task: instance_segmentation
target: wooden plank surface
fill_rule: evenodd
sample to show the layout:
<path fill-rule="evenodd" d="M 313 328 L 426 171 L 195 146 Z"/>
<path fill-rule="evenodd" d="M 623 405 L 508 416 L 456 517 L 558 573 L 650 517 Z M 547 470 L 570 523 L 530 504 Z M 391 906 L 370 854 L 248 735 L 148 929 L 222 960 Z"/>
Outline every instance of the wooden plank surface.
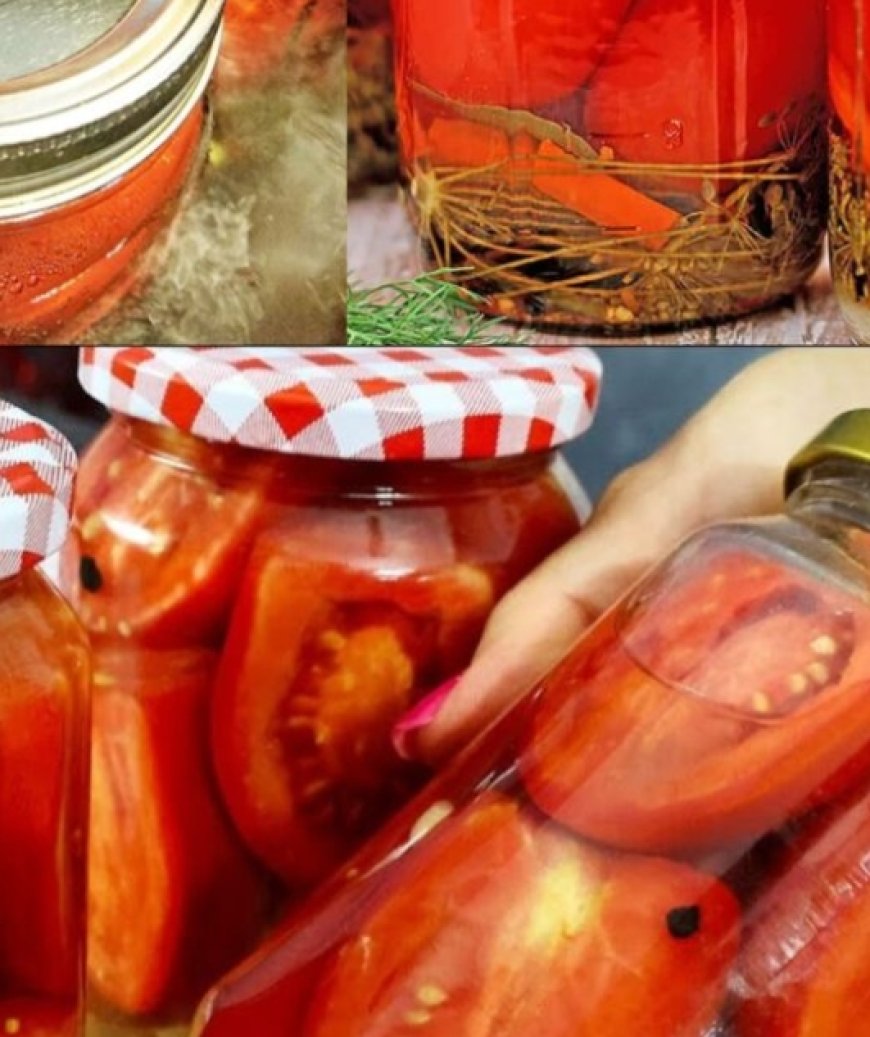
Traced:
<path fill-rule="evenodd" d="M 826 263 L 793 299 L 779 308 L 728 324 L 674 334 L 605 340 L 611 345 L 672 344 L 699 345 L 834 345 L 848 342 L 848 332 L 839 312 L 831 289 L 829 272 Z M 352 282 L 360 286 L 369 287 L 413 276 L 421 270 L 420 256 L 413 230 L 406 216 L 396 187 L 372 188 L 351 201 L 349 213 L 348 263 Z M 602 340 L 583 336 L 559 336 L 541 333 L 534 340 L 541 344 L 601 344 Z"/>

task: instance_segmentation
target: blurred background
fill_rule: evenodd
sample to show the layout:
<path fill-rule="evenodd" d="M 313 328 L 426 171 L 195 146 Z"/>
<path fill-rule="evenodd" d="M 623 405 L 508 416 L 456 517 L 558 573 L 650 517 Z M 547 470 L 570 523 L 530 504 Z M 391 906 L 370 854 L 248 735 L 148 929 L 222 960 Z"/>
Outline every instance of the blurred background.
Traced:
<path fill-rule="evenodd" d="M 770 350 L 762 348 L 695 349 L 683 347 L 611 347 L 598 350 L 604 365 L 604 383 L 599 414 L 591 431 L 569 449 L 568 454 L 594 501 L 619 470 L 648 456 L 728 380 L 741 369 Z M 80 449 L 86 445 L 102 421 L 102 409 L 79 389 L 76 374 L 77 351 L 73 347 L 7 348 L 0 353 L 0 393 L 55 425 Z"/>

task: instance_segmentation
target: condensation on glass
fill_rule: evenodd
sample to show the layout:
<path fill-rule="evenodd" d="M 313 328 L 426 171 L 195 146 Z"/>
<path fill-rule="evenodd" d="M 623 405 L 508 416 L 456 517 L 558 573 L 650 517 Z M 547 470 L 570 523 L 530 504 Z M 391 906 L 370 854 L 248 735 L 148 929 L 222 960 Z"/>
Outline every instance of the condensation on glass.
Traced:
<path fill-rule="evenodd" d="M 785 8 L 779 0 L 640 0 L 594 0 L 395 0 L 399 118 L 404 167 L 416 220 L 430 264 L 459 271 L 455 276 L 482 296 L 484 309 L 513 320 L 623 332 L 725 318 L 757 309 L 793 292 L 817 266 L 824 229 L 825 167 L 824 5 L 822 0 L 799 0 Z"/>

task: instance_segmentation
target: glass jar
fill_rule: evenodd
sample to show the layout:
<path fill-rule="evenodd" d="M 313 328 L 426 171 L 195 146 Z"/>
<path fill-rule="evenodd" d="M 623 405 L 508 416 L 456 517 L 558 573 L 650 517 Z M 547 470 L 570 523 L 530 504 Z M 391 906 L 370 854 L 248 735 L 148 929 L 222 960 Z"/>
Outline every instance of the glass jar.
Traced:
<path fill-rule="evenodd" d="M 106 0 L 98 5 L 62 0 L 21 0 L 0 12 L 0 35 L 5 45 L 0 53 L 0 345 L 64 342 L 95 331 L 95 325 L 131 295 L 140 296 L 152 281 L 158 242 L 204 154 L 206 115 L 203 94 L 215 61 L 222 0 L 160 0 Z"/>
<path fill-rule="evenodd" d="M 0 1032 L 25 1037 L 81 1037 L 84 1018 L 85 886 L 84 851 L 87 817 L 89 658 L 87 639 L 69 604 L 37 564 L 59 552 L 68 534 L 70 501 L 76 464 L 73 448 L 53 429 L 9 404 L 0 403 L 0 757 L 0 841 L 4 847 L 0 874 Z"/>
<path fill-rule="evenodd" d="M 348 182 L 352 188 L 375 182 L 391 182 L 397 175 L 397 151 L 393 69 L 392 24 L 389 0 L 350 0 L 348 7 Z"/>
<path fill-rule="evenodd" d="M 82 540 L 81 613 L 93 640 L 95 658 L 94 763 L 90 869 L 90 966 L 96 1033 L 152 1033 L 152 1027 L 189 1023 L 197 1000 L 222 971 L 243 958 L 286 904 L 333 871 L 366 834 L 420 785 L 422 772 L 399 759 L 389 740 L 393 724 L 418 698 L 466 666 L 494 602 L 546 555 L 578 530 L 584 505 L 555 448 L 588 425 L 597 392 L 598 365 L 584 350 L 491 350 L 469 356 L 454 350 L 87 350 L 80 366 L 83 385 L 115 413 L 83 461 L 75 515 Z"/>
<path fill-rule="evenodd" d="M 427 256 L 436 267 L 460 269 L 461 280 L 484 297 L 486 310 L 513 320 L 623 333 L 730 317 L 760 308 L 794 291 L 818 264 L 824 227 L 825 171 L 824 0 L 801 0 L 785 9 L 778 0 L 594 0 L 395 0 L 400 138 L 410 197 Z"/>
<path fill-rule="evenodd" d="M 745 1037 L 851 1037 L 870 973 L 864 939 L 870 906 L 866 861 L 870 843 L 870 410 L 840 418 L 790 465 L 788 506 L 781 517 L 714 526 L 692 537 L 598 621 L 549 675 L 462 754 L 252 958 L 210 991 L 199 1012 L 196 1037 L 328 1037 L 376 1037 L 404 1033 L 569 1037 L 700 1037 L 719 1033 Z"/>
<path fill-rule="evenodd" d="M 870 203 L 867 196 L 867 175 L 870 170 L 870 147 L 868 143 L 867 102 L 870 90 L 867 80 L 866 52 L 870 37 L 867 7 L 863 0 L 829 0 L 829 90 L 831 101 L 830 179 L 831 195 L 829 231 L 833 282 L 841 308 L 855 340 L 860 343 L 870 343 L 870 292 L 868 288 L 868 263 L 870 259 Z"/>

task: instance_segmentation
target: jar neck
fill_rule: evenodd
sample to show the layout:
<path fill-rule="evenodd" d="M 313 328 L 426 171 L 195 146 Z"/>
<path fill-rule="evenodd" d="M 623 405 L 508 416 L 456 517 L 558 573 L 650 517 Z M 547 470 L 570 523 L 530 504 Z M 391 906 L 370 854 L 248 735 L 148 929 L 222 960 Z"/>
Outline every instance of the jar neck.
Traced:
<path fill-rule="evenodd" d="M 121 416 L 115 416 L 114 420 L 123 424 L 132 440 L 138 447 L 175 465 L 203 472 L 217 480 L 244 481 L 265 470 L 290 484 L 304 485 L 307 498 L 319 493 L 385 501 L 405 497 L 422 498 L 487 493 L 497 487 L 531 482 L 546 475 L 560 457 L 556 449 L 523 455 L 482 460 L 372 461 L 336 459 L 286 454 L 206 441 L 188 433 Z"/>
<path fill-rule="evenodd" d="M 788 497 L 786 509 L 791 517 L 813 527 L 822 534 L 839 538 L 850 530 L 861 531 L 870 535 L 870 465 L 857 461 L 833 460 L 821 464 L 812 469 Z"/>

